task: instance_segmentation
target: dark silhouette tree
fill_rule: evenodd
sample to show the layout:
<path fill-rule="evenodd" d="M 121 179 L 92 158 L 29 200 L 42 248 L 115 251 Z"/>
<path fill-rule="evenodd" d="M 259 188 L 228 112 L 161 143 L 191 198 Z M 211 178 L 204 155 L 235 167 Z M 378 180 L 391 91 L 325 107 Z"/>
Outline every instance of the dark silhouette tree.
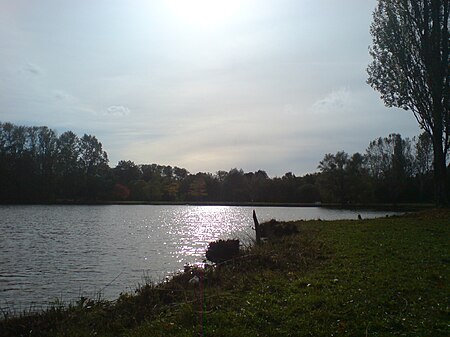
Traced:
<path fill-rule="evenodd" d="M 136 201 L 138 200 L 142 201 L 149 200 L 149 194 L 148 192 L 149 184 L 143 180 L 132 180 L 128 185 L 128 187 L 124 185 L 119 183 L 114 186 L 114 189 L 116 193 L 116 196 L 121 197 L 123 201 L 127 199 Z M 128 189 L 128 193 L 122 193 L 127 191 Z"/>
<path fill-rule="evenodd" d="M 450 117 L 449 48 L 449 31 L 448 27 L 449 9 L 449 0 L 379 0 L 373 15 L 373 22 L 371 26 L 371 34 L 373 38 L 373 44 L 369 51 L 374 61 L 368 66 L 368 84 L 381 93 L 381 98 L 388 107 L 397 107 L 412 111 L 421 128 L 429 134 L 433 143 L 434 160 L 435 192 L 437 205 L 445 205 L 448 201 L 446 189 L 446 159 L 449 149 Z"/>
<path fill-rule="evenodd" d="M 326 201 L 337 202 L 344 204 L 348 202 L 349 192 L 348 173 L 349 155 L 343 151 L 339 151 L 334 155 L 329 153 L 325 155 L 323 160 L 319 163 L 318 167 L 321 172 L 321 175 L 319 181 L 319 185 L 321 189 L 321 194 L 325 199 Z"/>
<path fill-rule="evenodd" d="M 424 175 L 432 171 L 433 160 L 432 158 L 433 156 L 432 141 L 429 135 L 425 132 L 421 133 L 416 140 L 415 146 L 416 156 L 415 163 L 416 173 L 419 174 Z"/>
<path fill-rule="evenodd" d="M 78 194 L 79 179 L 80 181 L 78 160 L 80 155 L 79 140 L 78 136 L 71 131 L 67 131 L 59 136 L 57 143 L 56 165 L 57 181 L 59 192 L 59 196 L 71 199 L 75 199 Z"/>
<path fill-rule="evenodd" d="M 206 179 L 205 178 L 205 174 L 199 173 L 197 173 L 193 179 L 189 186 L 188 196 L 189 200 L 199 201 L 203 201 L 208 196 Z"/>
<path fill-rule="evenodd" d="M 94 200 L 99 199 L 100 195 L 104 193 L 108 188 L 106 180 L 109 168 L 108 165 L 108 157 L 106 151 L 103 151 L 102 144 L 95 136 L 85 134 L 79 141 L 80 154 L 78 164 L 84 176 L 84 183 L 82 186 L 83 191 L 82 194 L 86 200 Z"/>
<path fill-rule="evenodd" d="M 368 172 L 375 182 L 375 192 L 378 196 L 379 201 L 398 202 L 402 199 L 400 196 L 404 193 L 408 178 L 412 177 L 413 171 L 414 159 L 411 150 L 411 143 L 408 138 L 404 139 L 398 134 L 391 134 L 387 137 L 381 138 L 371 141 L 366 151 L 364 160 Z"/>
<path fill-rule="evenodd" d="M 349 198 L 352 202 L 361 203 L 370 201 L 371 197 L 370 192 L 368 174 L 367 170 L 365 166 L 365 157 L 361 154 L 357 152 L 352 155 L 349 159 L 347 166 L 347 173 L 349 181 Z"/>
<path fill-rule="evenodd" d="M 303 203 L 313 203 L 318 202 L 322 199 L 320 199 L 320 194 L 318 189 L 315 185 L 308 183 L 301 185 L 297 190 L 297 198 L 298 202 Z"/>
<path fill-rule="evenodd" d="M 95 136 L 85 134 L 80 140 L 79 144 L 80 150 L 79 164 L 81 168 L 85 173 L 89 175 L 96 174 L 98 169 L 102 166 L 108 164 L 108 157 L 106 152 L 102 150 L 102 145 Z"/>
<path fill-rule="evenodd" d="M 177 167 L 175 166 L 173 169 L 173 174 L 175 179 L 180 181 L 186 178 L 189 173 L 186 169 Z"/>
<path fill-rule="evenodd" d="M 40 177 L 40 192 L 45 200 L 49 200 L 54 198 L 54 187 L 55 169 L 57 149 L 57 141 L 58 139 L 55 131 L 45 126 L 39 127 L 37 136 L 38 162 L 38 174 Z"/>
<path fill-rule="evenodd" d="M 141 170 L 138 165 L 136 165 L 133 161 L 127 160 L 129 161 L 121 160 L 113 170 L 119 182 L 119 183 L 127 185 L 128 184 L 133 181 L 138 180 L 141 176 L 142 175 Z"/>
<path fill-rule="evenodd" d="M 430 201 L 426 199 L 428 195 L 432 195 L 432 189 L 429 187 L 433 185 L 432 173 L 433 161 L 433 148 L 432 141 L 429 135 L 425 131 L 416 138 L 415 136 L 415 159 L 414 164 L 417 188 L 419 196 L 419 201 Z"/>
<path fill-rule="evenodd" d="M 262 170 L 259 170 L 255 172 L 250 172 L 245 174 L 248 183 L 249 195 L 250 201 L 265 201 L 264 199 L 267 194 L 266 190 L 267 186 L 267 182 L 269 178 L 266 172 Z"/>
<path fill-rule="evenodd" d="M 246 201 L 250 200 L 249 191 L 248 181 L 246 178 L 242 169 L 232 168 L 228 173 L 226 177 L 223 182 L 223 193 L 225 201 Z"/>

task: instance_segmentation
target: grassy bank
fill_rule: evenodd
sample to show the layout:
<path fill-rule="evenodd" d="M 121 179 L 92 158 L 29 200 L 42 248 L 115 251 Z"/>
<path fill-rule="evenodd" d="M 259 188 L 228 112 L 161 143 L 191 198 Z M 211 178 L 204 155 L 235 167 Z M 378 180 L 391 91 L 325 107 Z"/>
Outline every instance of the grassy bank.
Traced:
<path fill-rule="evenodd" d="M 144 286 L 132 295 L 123 295 L 115 302 L 82 300 L 66 309 L 56 307 L 43 313 L 3 319 L 0 323 L 0 336 L 253 336 L 449 336 L 450 250 L 448 242 L 450 231 L 450 210 L 437 210 L 403 216 L 359 221 L 296 221 L 299 231 L 298 235 L 244 250 L 238 259 L 204 271 L 191 268 L 164 284 Z M 200 277 L 197 285 L 188 283 L 196 275 Z"/>

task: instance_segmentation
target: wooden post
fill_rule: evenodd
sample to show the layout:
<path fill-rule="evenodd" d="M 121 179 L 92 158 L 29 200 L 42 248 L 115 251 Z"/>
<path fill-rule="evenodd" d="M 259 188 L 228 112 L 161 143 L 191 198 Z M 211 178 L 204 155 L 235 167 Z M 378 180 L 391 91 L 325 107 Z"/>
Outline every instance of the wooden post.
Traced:
<path fill-rule="evenodd" d="M 256 243 L 259 244 L 261 240 L 261 236 L 260 231 L 259 222 L 258 222 L 255 210 L 253 210 L 253 219 L 255 228 L 256 236 Z"/>

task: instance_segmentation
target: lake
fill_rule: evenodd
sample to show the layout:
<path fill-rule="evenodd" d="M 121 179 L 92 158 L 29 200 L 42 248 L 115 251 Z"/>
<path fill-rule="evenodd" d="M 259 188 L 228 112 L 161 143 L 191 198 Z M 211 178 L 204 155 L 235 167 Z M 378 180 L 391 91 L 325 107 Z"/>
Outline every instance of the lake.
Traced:
<path fill-rule="evenodd" d="M 114 299 L 122 292 L 133 292 L 137 286 L 147 281 L 156 282 L 162 281 L 169 275 L 182 269 L 185 264 L 200 263 L 204 258 L 204 253 L 209 242 L 222 238 L 238 238 L 247 242 L 254 236 L 252 210 L 255 209 L 260 222 L 276 219 L 283 221 L 305 219 L 356 219 L 360 213 L 365 219 L 392 213 L 382 212 L 340 210 L 315 207 L 248 207 L 226 206 L 171 206 L 137 205 L 73 206 L 14 205 L 10 206 L 0 206 L 0 309 L 10 311 L 39 310 L 58 300 L 66 303 L 77 300 L 81 296 Z"/>

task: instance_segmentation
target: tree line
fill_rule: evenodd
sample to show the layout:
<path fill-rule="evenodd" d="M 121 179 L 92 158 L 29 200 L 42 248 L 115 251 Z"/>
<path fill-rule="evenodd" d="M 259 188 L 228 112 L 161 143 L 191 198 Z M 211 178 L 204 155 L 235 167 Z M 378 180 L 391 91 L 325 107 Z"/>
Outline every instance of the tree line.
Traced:
<path fill-rule="evenodd" d="M 412 139 L 402 137 L 398 133 L 371 141 L 364 154 L 356 153 L 350 155 L 343 151 L 325 155 L 318 165 L 318 172 L 301 176 L 289 172 L 280 177 L 270 178 L 265 171 L 245 172 L 241 169 L 234 168 L 228 171 L 219 171 L 213 174 L 202 172 L 193 174 L 183 168 L 154 164 L 137 164 L 128 160 L 121 160 L 114 168 L 108 167 L 108 156 L 95 136 L 85 134 L 80 138 L 70 130 L 59 135 L 48 127 L 32 127 L 20 126 L 9 123 L 0 123 L 0 202 L 6 203 L 19 202 L 80 202 L 113 201 L 182 202 L 262 202 L 285 203 L 315 203 L 320 202 L 346 204 L 375 203 L 433 202 L 433 154 L 432 141 L 426 132 Z"/>
<path fill-rule="evenodd" d="M 45 126 L 37 127 L 18 126 L 11 123 L 0 123 L 0 201 L 5 202 L 50 202 L 62 199 L 71 200 L 79 200 L 104 199 L 109 197 L 109 186 L 112 182 L 107 154 L 102 148 L 102 145 L 95 136 L 85 134 L 81 138 L 71 131 L 64 132 L 58 137 L 55 131 Z"/>

